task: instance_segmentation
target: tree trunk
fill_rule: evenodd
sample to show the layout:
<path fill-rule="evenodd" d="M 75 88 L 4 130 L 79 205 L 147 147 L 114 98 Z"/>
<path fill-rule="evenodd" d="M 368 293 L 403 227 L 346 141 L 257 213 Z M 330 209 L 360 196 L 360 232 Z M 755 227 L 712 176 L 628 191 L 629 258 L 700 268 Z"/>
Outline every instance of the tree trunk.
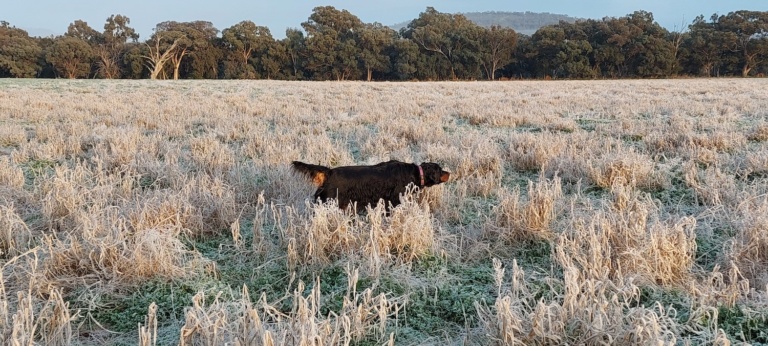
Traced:
<path fill-rule="evenodd" d="M 157 78 L 162 71 L 162 65 L 156 65 L 152 70 L 150 74 L 150 79 L 155 80 L 153 79 L 157 79 Z"/>
<path fill-rule="evenodd" d="M 745 63 L 742 73 L 742 77 L 748 77 L 749 73 L 752 69 L 752 67 L 748 64 L 750 63 Z"/>
<path fill-rule="evenodd" d="M 180 58 L 179 60 L 174 62 L 174 73 L 173 78 L 174 80 L 178 80 L 179 78 L 179 72 L 181 60 Z"/>
<path fill-rule="evenodd" d="M 242 52 L 243 62 L 242 70 L 244 74 L 243 77 L 248 78 L 255 78 L 251 74 L 247 73 L 248 69 L 248 61 L 251 55 L 252 51 L 253 50 L 245 50 L 245 48 Z"/>
<path fill-rule="evenodd" d="M 154 49 L 148 45 L 150 53 L 150 55 L 144 57 L 147 61 L 146 66 L 151 70 L 150 78 L 154 80 L 163 72 L 164 65 L 171 57 L 178 44 L 179 40 L 175 40 L 173 43 L 165 52 L 161 53 L 159 45 L 160 38 L 157 38 Z"/>

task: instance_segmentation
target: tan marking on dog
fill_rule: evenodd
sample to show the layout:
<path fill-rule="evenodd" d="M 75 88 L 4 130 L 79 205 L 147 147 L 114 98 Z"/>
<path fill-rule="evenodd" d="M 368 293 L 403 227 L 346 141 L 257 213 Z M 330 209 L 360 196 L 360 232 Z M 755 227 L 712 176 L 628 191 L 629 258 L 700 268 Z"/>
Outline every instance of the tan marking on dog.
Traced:
<path fill-rule="evenodd" d="M 318 172 L 313 175 L 313 184 L 318 187 L 322 186 L 326 179 L 326 175 L 325 174 L 321 172 Z"/>

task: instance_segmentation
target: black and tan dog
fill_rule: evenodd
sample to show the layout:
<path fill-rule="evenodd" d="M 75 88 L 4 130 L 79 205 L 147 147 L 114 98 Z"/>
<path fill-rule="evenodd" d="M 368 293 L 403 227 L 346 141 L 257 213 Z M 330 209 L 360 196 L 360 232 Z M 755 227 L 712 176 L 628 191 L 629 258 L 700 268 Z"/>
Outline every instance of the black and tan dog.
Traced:
<path fill-rule="evenodd" d="M 429 162 L 418 164 L 407 163 L 394 160 L 368 166 L 347 166 L 332 168 L 295 161 L 292 164 L 294 170 L 308 177 L 317 188 L 314 198 L 325 202 L 329 199 L 337 199 L 340 208 L 345 208 L 352 202 L 356 202 L 359 209 L 368 205 L 374 206 L 382 199 L 394 207 L 400 203 L 399 195 L 405 192 L 408 185 L 412 184 L 420 188 L 432 186 L 448 181 L 450 173 L 443 170 L 438 164 Z"/>

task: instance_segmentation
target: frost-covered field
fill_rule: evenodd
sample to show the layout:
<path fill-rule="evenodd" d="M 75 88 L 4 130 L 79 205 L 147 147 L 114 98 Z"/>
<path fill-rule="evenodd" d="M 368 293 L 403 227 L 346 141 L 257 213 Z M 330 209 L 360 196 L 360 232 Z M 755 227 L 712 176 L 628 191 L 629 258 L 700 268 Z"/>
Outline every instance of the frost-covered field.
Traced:
<path fill-rule="evenodd" d="M 637 344 L 768 343 L 768 83 L 763 79 L 393 83 L 240 81 L 110 81 L 0 80 L 0 336 L 4 344 L 273 344 L 277 345 L 340 344 Z M 451 181 L 410 197 L 388 216 L 381 206 L 356 215 L 311 202 L 312 185 L 289 170 L 290 160 L 330 165 L 371 164 L 390 159 L 437 162 L 452 172 Z"/>

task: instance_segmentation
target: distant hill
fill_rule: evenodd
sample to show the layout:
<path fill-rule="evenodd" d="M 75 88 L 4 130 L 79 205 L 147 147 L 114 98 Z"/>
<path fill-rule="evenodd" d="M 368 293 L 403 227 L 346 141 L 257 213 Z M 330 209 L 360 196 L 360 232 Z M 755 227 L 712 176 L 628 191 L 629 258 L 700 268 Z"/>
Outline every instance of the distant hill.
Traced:
<path fill-rule="evenodd" d="M 475 12 L 461 13 L 474 23 L 484 27 L 488 27 L 495 25 L 512 28 L 519 33 L 531 35 L 541 27 L 548 25 L 559 23 L 561 20 L 572 23 L 583 18 L 578 18 L 560 14 L 527 12 L 501 12 L 492 11 L 488 12 Z M 389 26 L 397 31 L 408 25 L 410 21 Z"/>

